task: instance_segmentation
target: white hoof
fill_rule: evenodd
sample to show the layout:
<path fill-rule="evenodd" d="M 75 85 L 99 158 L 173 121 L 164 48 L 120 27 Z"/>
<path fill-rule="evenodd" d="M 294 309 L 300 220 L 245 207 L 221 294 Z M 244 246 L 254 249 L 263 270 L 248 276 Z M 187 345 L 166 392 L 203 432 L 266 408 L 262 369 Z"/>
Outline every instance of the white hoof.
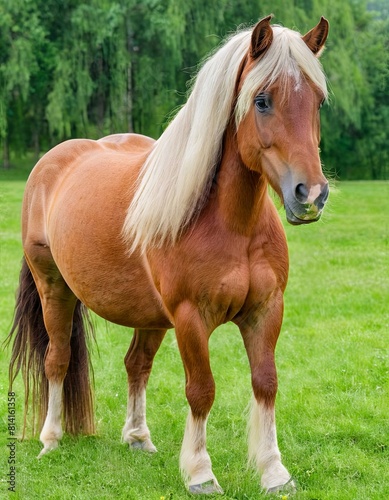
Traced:
<path fill-rule="evenodd" d="M 63 434 L 61 426 L 57 425 L 53 425 L 49 422 L 44 425 L 40 435 L 40 440 L 43 445 L 43 448 L 38 457 L 39 458 L 51 451 L 56 449 L 58 446 Z"/>
<path fill-rule="evenodd" d="M 278 493 L 293 494 L 297 491 L 295 483 L 291 477 L 288 482 L 271 488 L 268 488 L 266 491 L 267 494 L 274 494 Z"/>
<path fill-rule="evenodd" d="M 222 489 L 216 480 L 217 479 L 210 479 L 212 480 L 199 484 L 189 485 L 188 489 L 191 494 L 202 494 L 200 495 L 207 494 L 222 494 L 224 493 Z"/>
<path fill-rule="evenodd" d="M 274 463 L 270 466 L 266 468 L 262 475 L 261 480 L 261 485 L 264 490 L 268 493 L 274 493 L 279 492 L 285 490 L 289 488 L 294 491 L 296 488 L 291 476 L 287 470 L 280 461 L 279 463 Z"/>
<path fill-rule="evenodd" d="M 153 453 L 158 452 L 156 448 L 153 444 L 150 439 L 147 439 L 143 441 L 136 440 L 138 441 L 133 441 L 129 443 L 130 448 L 134 449 L 138 449 L 149 453 Z"/>
<path fill-rule="evenodd" d="M 37 457 L 39 459 L 43 456 L 51 451 L 55 450 L 58 446 L 59 443 L 58 440 L 51 440 L 49 441 L 45 441 L 44 443 L 44 447 L 41 451 Z"/>
<path fill-rule="evenodd" d="M 135 449 L 139 449 L 151 453 L 155 453 L 157 450 L 150 438 L 150 434 L 149 430 L 146 425 L 134 428 L 132 425 L 126 424 L 123 429 L 122 434 L 122 441 L 129 444 L 130 448 Z"/>

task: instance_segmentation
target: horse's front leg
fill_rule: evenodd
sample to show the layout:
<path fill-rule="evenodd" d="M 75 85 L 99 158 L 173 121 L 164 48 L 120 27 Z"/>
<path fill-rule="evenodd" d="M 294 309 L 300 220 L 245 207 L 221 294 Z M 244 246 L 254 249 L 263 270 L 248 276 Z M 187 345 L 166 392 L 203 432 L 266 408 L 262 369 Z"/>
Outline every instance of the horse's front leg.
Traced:
<path fill-rule="evenodd" d="M 136 329 L 128 351 L 124 360 L 128 376 L 128 394 L 127 417 L 122 433 L 122 440 L 130 445 L 131 448 L 143 450 L 149 452 L 153 452 L 157 451 L 150 438 L 150 433 L 146 421 L 146 388 L 155 355 L 158 350 L 167 330 L 140 330 Z"/>
<path fill-rule="evenodd" d="M 186 301 L 178 307 L 175 314 L 175 325 L 177 340 L 185 371 L 186 379 L 186 394 L 190 409 L 186 424 L 180 459 L 180 468 L 189 490 L 192 494 L 200 494 L 223 493 L 212 470 L 211 460 L 206 448 L 206 427 L 207 419 L 215 397 L 215 385 L 210 366 L 208 345 L 209 333 L 198 311 Z"/>
<path fill-rule="evenodd" d="M 283 314 L 283 295 L 280 289 L 274 292 L 265 306 L 258 309 L 253 309 L 242 321 L 238 323 L 244 342 L 248 356 L 252 375 L 252 385 L 254 394 L 249 425 L 249 459 L 256 465 L 261 476 L 261 485 L 267 492 L 271 493 L 286 489 L 294 490 L 295 486 L 289 473 L 282 463 L 277 441 L 275 417 L 275 401 L 277 389 L 277 376 L 274 355 L 275 348 L 281 327 Z"/>

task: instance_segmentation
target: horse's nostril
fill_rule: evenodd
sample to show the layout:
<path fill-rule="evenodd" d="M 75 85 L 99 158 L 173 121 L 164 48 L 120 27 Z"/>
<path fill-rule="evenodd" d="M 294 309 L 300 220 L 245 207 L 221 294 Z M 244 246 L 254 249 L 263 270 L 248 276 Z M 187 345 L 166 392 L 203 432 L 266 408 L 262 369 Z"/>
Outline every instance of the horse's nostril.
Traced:
<path fill-rule="evenodd" d="M 322 200 L 321 200 L 324 204 L 327 200 L 329 195 L 329 186 L 327 182 L 323 188 L 321 194 Z"/>
<path fill-rule="evenodd" d="M 322 210 L 328 198 L 329 194 L 329 188 L 328 184 L 325 184 L 323 188 L 321 190 L 320 194 L 314 202 L 319 209 Z"/>
<path fill-rule="evenodd" d="M 307 188 L 304 184 L 300 183 L 296 186 L 295 191 L 295 195 L 297 200 L 301 203 L 302 203 L 306 202 L 309 193 Z"/>

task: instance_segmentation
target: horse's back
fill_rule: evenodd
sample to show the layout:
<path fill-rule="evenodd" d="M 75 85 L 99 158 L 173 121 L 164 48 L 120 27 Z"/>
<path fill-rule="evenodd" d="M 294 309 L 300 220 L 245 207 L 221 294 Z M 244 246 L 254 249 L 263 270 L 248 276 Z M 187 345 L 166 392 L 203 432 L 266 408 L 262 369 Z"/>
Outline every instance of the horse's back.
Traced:
<path fill-rule="evenodd" d="M 102 138 L 95 142 L 111 150 L 120 152 L 125 151 L 132 153 L 136 152 L 141 153 L 148 150 L 152 147 L 155 142 L 154 140 L 148 137 L 139 134 L 131 133 L 126 134 L 113 134 Z"/>
<path fill-rule="evenodd" d="M 74 170 L 80 170 L 85 163 L 93 161 L 97 164 L 101 163 L 102 158 L 110 155 L 109 167 L 114 168 L 120 166 L 123 162 L 123 155 L 125 155 L 125 162 L 128 169 L 139 170 L 140 159 L 147 156 L 155 141 L 148 137 L 137 134 L 115 134 L 103 138 L 96 141 L 88 139 L 71 139 L 59 144 L 47 152 L 38 162 L 33 169 L 29 177 L 26 187 L 26 196 L 32 188 L 34 190 L 44 187 L 46 195 L 55 190 L 57 185 Z"/>
<path fill-rule="evenodd" d="M 121 237 L 121 231 L 126 212 L 130 202 L 139 171 L 153 144 L 154 140 L 135 134 L 112 135 L 97 141 L 82 139 L 66 141 L 49 151 L 38 163 L 31 174 L 26 187 L 23 210 L 23 244 L 29 263 L 43 269 L 50 269 L 50 279 L 55 280 L 59 273 L 77 297 L 95 312 L 111 321 L 131 326 L 165 326 L 170 325 L 162 309 L 161 301 L 149 275 L 145 258 L 138 253 L 128 256 L 126 247 Z M 151 314 L 143 315 L 145 308 Z M 143 325 L 144 317 L 149 321 Z"/>
<path fill-rule="evenodd" d="M 37 239 L 43 244 L 48 244 L 46 228 L 53 205 L 57 202 L 59 194 L 71 186 L 70 193 L 70 198 L 85 189 L 94 179 L 101 183 L 100 178 L 104 178 L 103 172 L 113 175 L 122 172 L 132 177 L 137 177 L 140 167 L 152 146 L 154 141 L 147 137 L 135 134 L 118 134 L 105 137 L 97 141 L 86 139 L 72 139 L 59 144 L 47 152 L 38 162 L 33 169 L 28 179 L 24 194 L 22 218 L 23 226 L 23 242 L 30 238 Z M 85 180 L 85 172 L 92 173 L 89 178 Z M 92 198 L 95 193 L 91 192 Z"/>

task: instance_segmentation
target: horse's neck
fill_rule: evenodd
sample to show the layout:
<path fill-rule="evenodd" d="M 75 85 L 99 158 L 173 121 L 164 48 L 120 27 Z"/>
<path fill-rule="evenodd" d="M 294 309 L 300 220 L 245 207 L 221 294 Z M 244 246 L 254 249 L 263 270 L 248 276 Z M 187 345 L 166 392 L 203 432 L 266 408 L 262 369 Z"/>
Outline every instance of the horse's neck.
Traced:
<path fill-rule="evenodd" d="M 220 166 L 216 178 L 216 202 L 220 215 L 231 230 L 249 236 L 253 233 L 260 220 L 261 215 L 265 209 L 265 205 L 268 199 L 267 194 L 267 183 L 263 176 L 257 172 L 249 170 L 243 163 L 239 154 L 237 146 L 234 132 L 227 130 L 224 142 L 223 153 Z"/>

